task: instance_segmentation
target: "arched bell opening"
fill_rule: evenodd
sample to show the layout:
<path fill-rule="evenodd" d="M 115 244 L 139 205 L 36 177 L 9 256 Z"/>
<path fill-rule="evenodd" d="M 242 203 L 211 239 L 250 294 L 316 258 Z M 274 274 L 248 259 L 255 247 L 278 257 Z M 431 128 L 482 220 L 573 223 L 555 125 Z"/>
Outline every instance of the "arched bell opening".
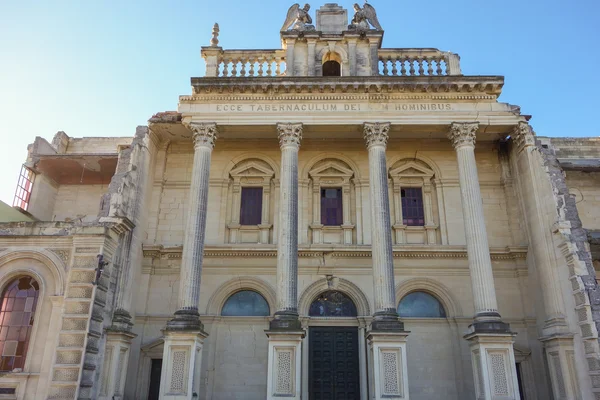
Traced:
<path fill-rule="evenodd" d="M 342 60 L 339 54 L 334 52 L 329 52 L 324 55 L 322 62 L 322 76 L 342 76 Z"/>

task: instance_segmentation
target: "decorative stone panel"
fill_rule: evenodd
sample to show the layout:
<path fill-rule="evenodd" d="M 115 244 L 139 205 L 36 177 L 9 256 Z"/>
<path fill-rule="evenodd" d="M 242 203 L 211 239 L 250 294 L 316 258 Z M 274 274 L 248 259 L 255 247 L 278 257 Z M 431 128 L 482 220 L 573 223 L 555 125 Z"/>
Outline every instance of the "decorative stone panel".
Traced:
<path fill-rule="evenodd" d="M 75 368 L 67 369 L 58 368 L 54 370 L 53 379 L 53 381 L 76 382 L 78 378 L 79 372 L 79 368 Z"/>
<path fill-rule="evenodd" d="M 89 312 L 90 308 L 90 304 L 89 302 L 67 301 L 69 302 L 65 302 L 65 313 L 68 314 L 80 314 L 87 315 Z"/>
<path fill-rule="evenodd" d="M 75 398 L 76 386 L 54 386 L 50 388 L 48 400 L 62 400 L 69 399 L 71 400 Z"/>
<path fill-rule="evenodd" d="M 388 396 L 402 396 L 402 390 L 401 383 L 402 379 L 400 366 L 401 360 L 401 349 L 390 351 L 389 350 L 381 351 L 381 362 L 380 366 L 381 370 L 382 388 L 383 395 Z"/>
<path fill-rule="evenodd" d="M 276 371 L 275 369 L 276 379 L 276 384 L 275 389 L 277 395 L 292 395 L 294 390 L 293 381 L 293 362 L 294 356 L 293 349 L 280 349 L 276 350 L 277 358 Z"/>
<path fill-rule="evenodd" d="M 510 394 L 509 385 L 507 377 L 508 372 L 507 370 L 505 353 L 504 355 L 502 352 L 490 352 L 489 357 L 492 374 L 493 390 L 494 396 L 509 396 Z"/>
<path fill-rule="evenodd" d="M 171 370 L 170 392 L 176 394 L 186 394 L 186 384 L 185 386 L 187 363 L 187 351 L 183 350 L 173 351 Z"/>
<path fill-rule="evenodd" d="M 62 330 L 65 331 L 84 331 L 87 327 L 87 319 L 86 319 L 65 318 L 62 322 Z"/>
<path fill-rule="evenodd" d="M 90 299 L 92 295 L 93 291 L 93 287 L 91 286 L 70 286 L 67 291 L 67 298 L 81 298 Z"/>
<path fill-rule="evenodd" d="M 80 347 L 84 345 L 85 338 L 85 334 L 71 334 L 61 333 L 59 337 L 59 347 Z"/>
<path fill-rule="evenodd" d="M 81 361 L 82 350 L 61 350 L 57 351 L 55 363 L 62 365 L 75 364 L 79 364 Z"/>

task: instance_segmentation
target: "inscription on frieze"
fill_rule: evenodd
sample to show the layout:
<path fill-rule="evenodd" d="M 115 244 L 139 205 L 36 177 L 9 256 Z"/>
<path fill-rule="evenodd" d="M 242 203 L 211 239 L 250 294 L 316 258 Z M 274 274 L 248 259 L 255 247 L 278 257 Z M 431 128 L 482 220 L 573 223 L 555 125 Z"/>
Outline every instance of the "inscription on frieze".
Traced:
<path fill-rule="evenodd" d="M 303 103 L 301 104 L 216 104 L 214 110 L 221 113 L 280 113 L 285 112 L 289 113 L 316 112 L 367 112 L 372 111 L 395 112 L 417 112 L 421 111 L 430 112 L 441 112 L 453 110 L 453 105 L 449 103 L 400 103 L 396 104 L 376 103 Z"/>

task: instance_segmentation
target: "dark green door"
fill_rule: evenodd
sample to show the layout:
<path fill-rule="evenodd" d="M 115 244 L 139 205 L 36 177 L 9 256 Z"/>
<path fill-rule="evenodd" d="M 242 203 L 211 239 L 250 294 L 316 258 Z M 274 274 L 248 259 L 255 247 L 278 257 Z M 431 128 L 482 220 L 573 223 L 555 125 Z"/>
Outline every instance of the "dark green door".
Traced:
<path fill-rule="evenodd" d="M 309 327 L 309 400 L 360 400 L 359 379 L 358 336 L 358 328 L 344 327 Z"/>

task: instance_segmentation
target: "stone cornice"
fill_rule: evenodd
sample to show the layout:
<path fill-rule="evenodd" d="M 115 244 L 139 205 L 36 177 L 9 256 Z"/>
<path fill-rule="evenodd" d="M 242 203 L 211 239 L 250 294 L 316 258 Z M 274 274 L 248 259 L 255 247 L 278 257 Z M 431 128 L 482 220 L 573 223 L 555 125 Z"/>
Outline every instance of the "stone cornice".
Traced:
<path fill-rule="evenodd" d="M 213 78 L 209 77 L 197 78 L 190 78 L 194 95 L 202 95 L 214 93 L 254 93 L 273 94 L 294 92 L 299 93 L 422 93 L 471 93 L 485 94 L 496 97 L 500 95 L 505 79 L 501 76 L 465 76 L 459 75 L 457 76 L 390 77 L 384 76 L 376 76 L 358 77 L 354 76 L 325 79 L 321 77 L 250 77 L 242 79 L 236 78 Z M 185 96 L 181 99 L 185 101 Z"/>
<path fill-rule="evenodd" d="M 405 245 L 401 246 L 394 246 L 393 251 L 394 258 L 405 258 L 428 259 L 448 258 L 467 259 L 467 254 L 466 246 L 451 246 L 435 245 L 431 246 L 421 245 Z M 206 246 L 204 252 L 204 258 L 277 258 L 276 246 L 237 247 L 231 246 L 226 247 L 212 246 Z M 317 258 L 321 259 L 325 256 L 336 258 L 372 258 L 371 246 L 361 246 L 321 248 L 309 248 L 300 246 L 298 253 L 299 258 Z M 182 246 L 170 247 L 164 247 L 160 245 L 143 245 L 143 253 L 145 258 L 160 259 L 180 259 L 182 254 Z M 491 259 L 495 261 L 525 259 L 527 255 L 527 246 L 518 246 L 516 247 L 490 248 Z"/>

